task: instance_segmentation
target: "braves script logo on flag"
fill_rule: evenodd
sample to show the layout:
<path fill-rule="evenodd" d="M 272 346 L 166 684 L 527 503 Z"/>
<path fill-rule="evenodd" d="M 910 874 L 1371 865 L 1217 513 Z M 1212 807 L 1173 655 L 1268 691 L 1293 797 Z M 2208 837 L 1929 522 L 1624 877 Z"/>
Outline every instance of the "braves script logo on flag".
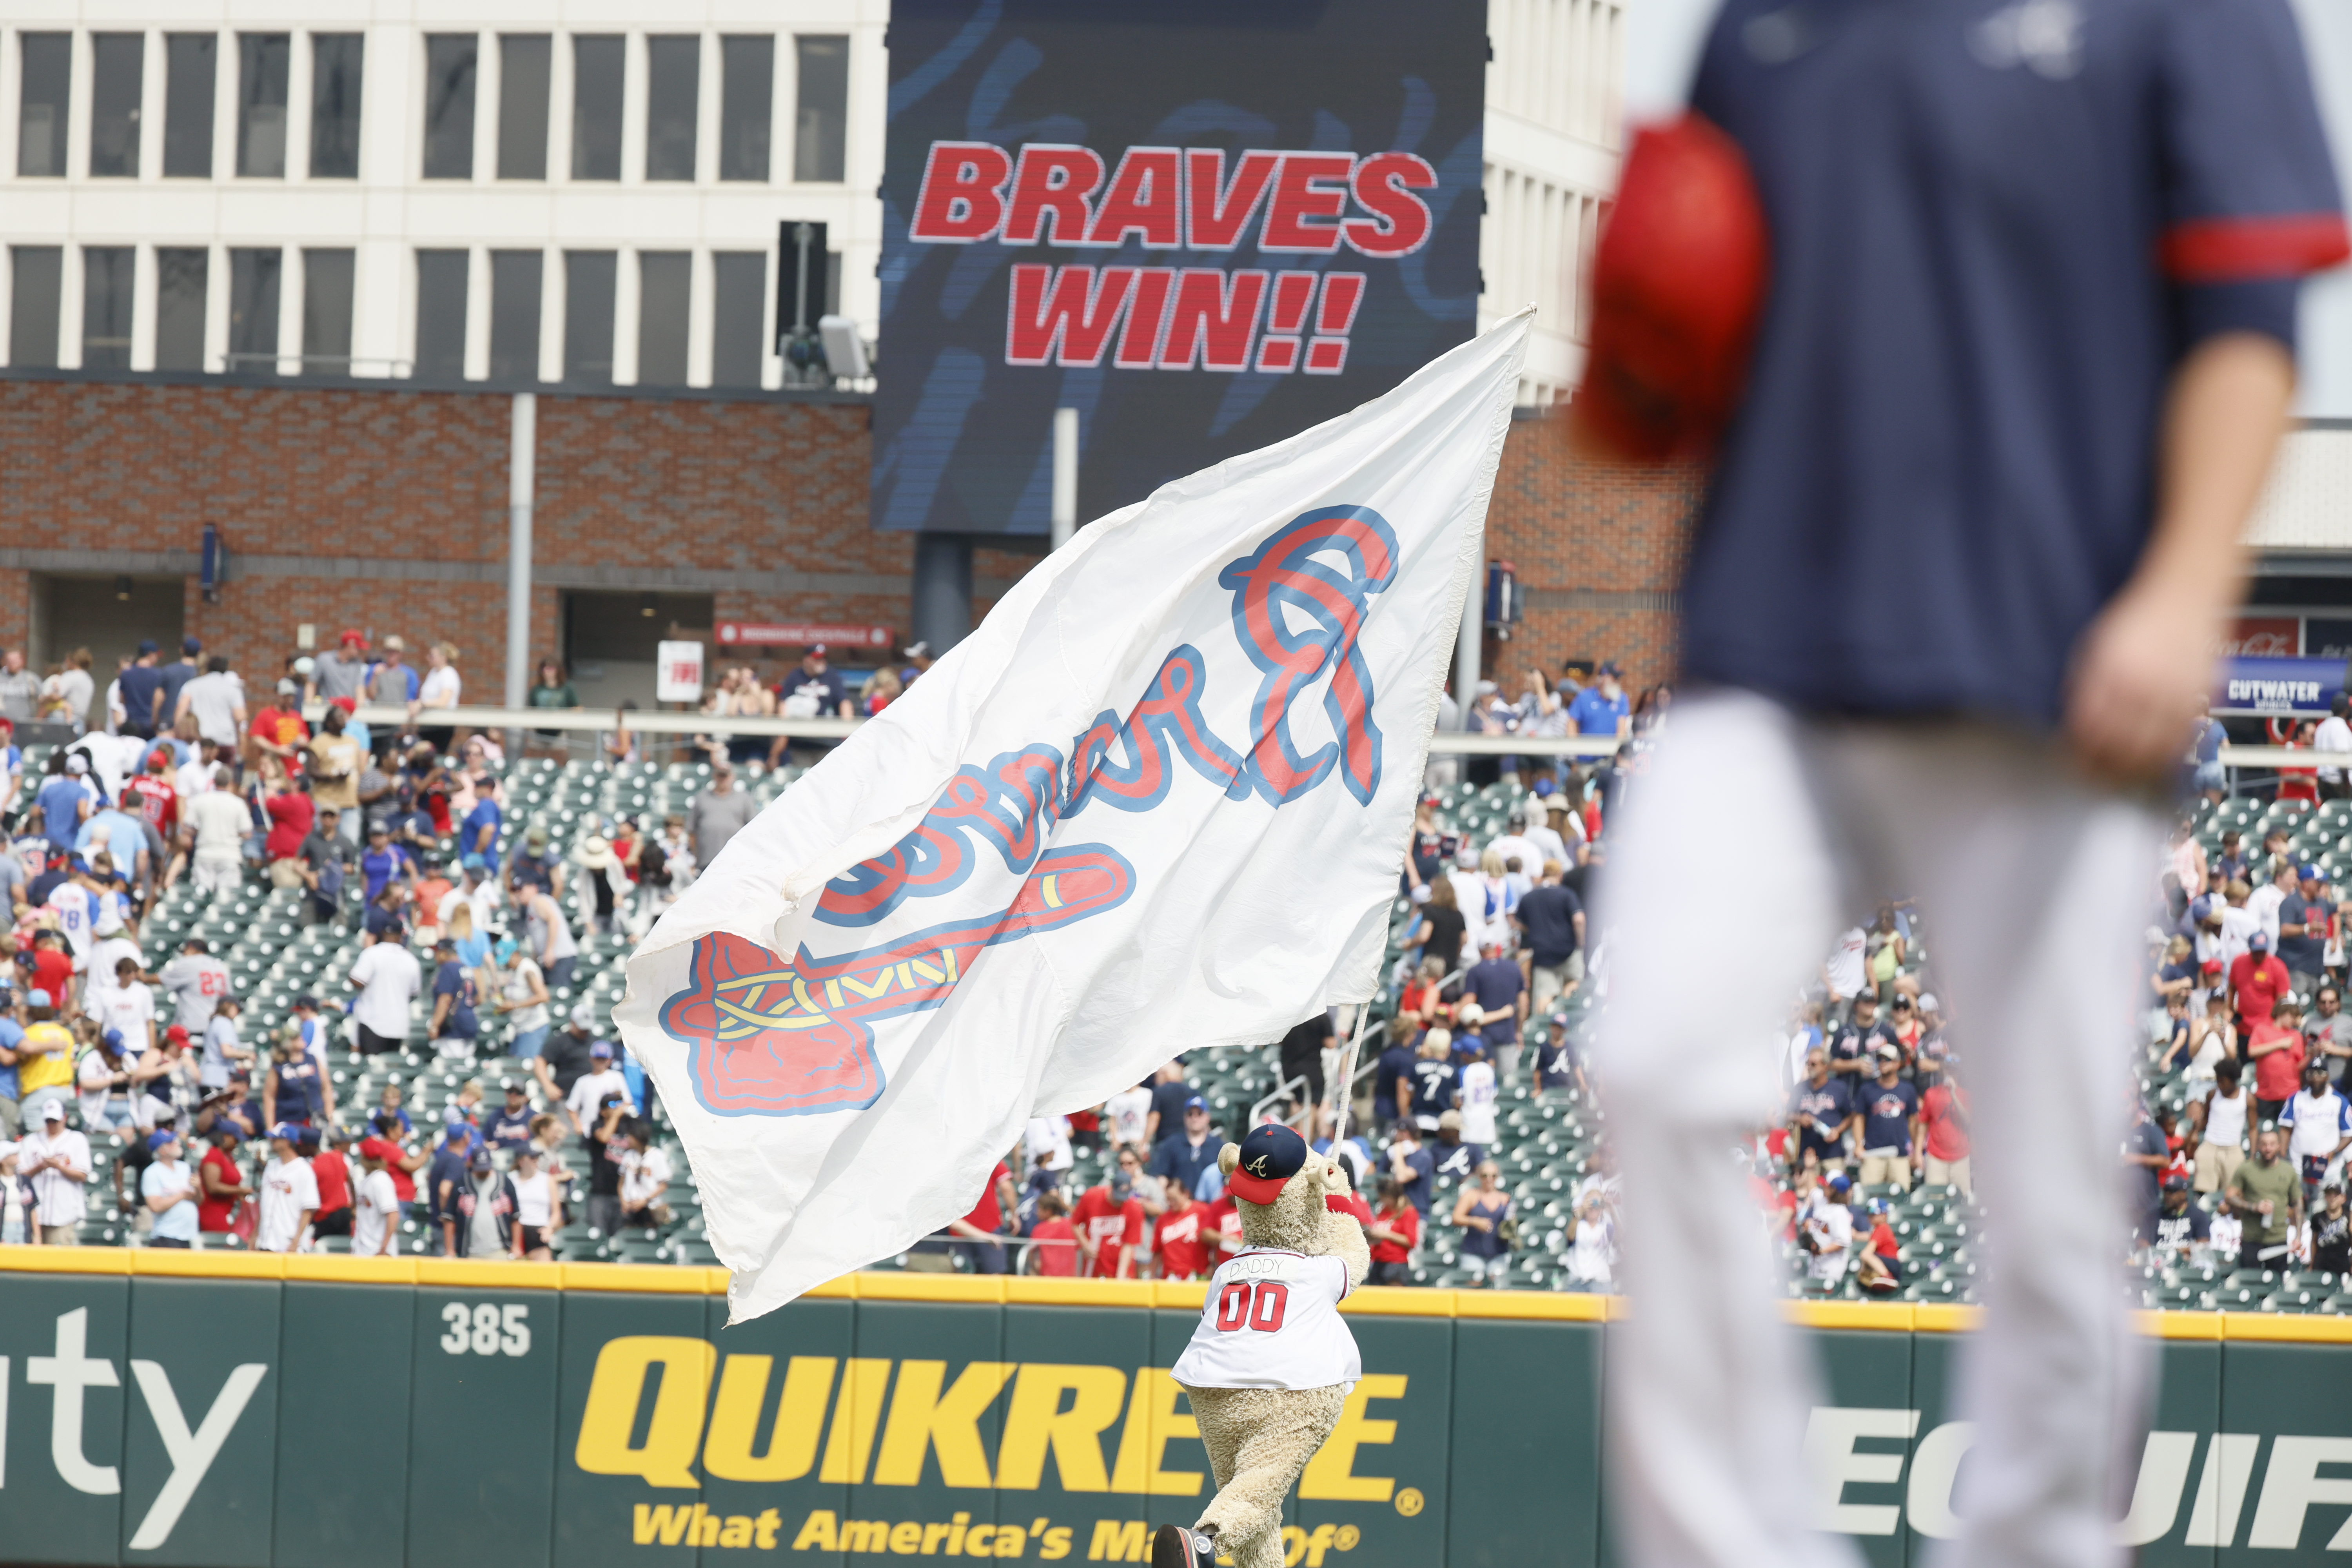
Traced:
<path fill-rule="evenodd" d="M 1376 693 L 1356 643 L 1370 597 L 1391 586 L 1397 568 L 1397 541 L 1388 522 L 1369 507 L 1334 506 L 1306 511 L 1220 574 L 1239 647 L 1260 675 L 1244 745 L 1231 747 L 1212 731 L 1202 710 L 1208 663 L 1189 643 L 1171 651 L 1126 719 L 1105 710 L 1064 750 L 1041 742 L 961 769 L 919 825 L 889 850 L 828 882 L 813 914 L 817 924 L 852 931 L 882 923 L 910 900 L 945 899 L 950 919 L 881 944 L 821 954 L 805 943 L 792 960 L 735 934 L 716 931 L 694 941 L 688 984 L 661 1007 L 661 1026 L 688 1047 L 688 1072 L 698 1102 L 719 1116 L 790 1116 L 862 1109 L 877 1100 L 886 1084 L 873 1045 L 876 1021 L 941 1005 L 988 947 L 1087 919 L 1129 899 L 1137 879 L 1129 859 L 1104 845 L 1046 847 L 1055 826 L 1093 805 L 1142 814 L 1164 800 L 1181 761 L 1236 803 L 1256 795 L 1276 809 L 1300 799 L 1331 775 L 1359 804 L 1370 804 L 1381 779 L 1382 738 L 1371 717 Z M 1291 729 L 1291 707 L 1319 683 L 1332 739 L 1303 753 Z M 1000 904 L 967 885 L 991 855 L 1022 880 L 1009 902 Z"/>

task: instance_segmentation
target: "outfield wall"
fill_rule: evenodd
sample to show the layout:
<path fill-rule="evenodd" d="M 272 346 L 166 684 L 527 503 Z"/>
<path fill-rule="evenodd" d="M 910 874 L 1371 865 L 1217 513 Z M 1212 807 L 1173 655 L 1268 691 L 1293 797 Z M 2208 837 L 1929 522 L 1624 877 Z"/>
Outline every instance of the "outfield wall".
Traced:
<path fill-rule="evenodd" d="M 1035 1563 L 1141 1562 L 1150 1528 L 1194 1517 L 1213 1487 L 1187 1406 L 1166 1373 L 1197 1321 L 1202 1286 L 863 1274 L 723 1333 L 725 1275 L 719 1270 L 7 1248 L 0 1258 L 0 1562 L 240 1568 L 585 1568 L 778 1562 L 845 1568 L 900 1555 Z M 1364 1289 L 1348 1303 L 1367 1373 L 1290 1504 L 1286 1553 L 1293 1568 L 1585 1568 L 1607 1559 L 1599 1424 L 1609 1300 L 1539 1294 Z M 2324 1563 L 2352 1548 L 2352 1323 L 2242 1313 L 2150 1316 L 2164 1355 L 2163 1395 L 2126 1531 L 2146 1565 Z M 1965 1309 L 1823 1305 L 1797 1309 L 1825 1359 L 1828 1394 L 1810 1422 L 1825 1521 L 1891 1568 L 1955 1525 L 1949 1499 L 1969 1436 L 1947 1398 Z"/>

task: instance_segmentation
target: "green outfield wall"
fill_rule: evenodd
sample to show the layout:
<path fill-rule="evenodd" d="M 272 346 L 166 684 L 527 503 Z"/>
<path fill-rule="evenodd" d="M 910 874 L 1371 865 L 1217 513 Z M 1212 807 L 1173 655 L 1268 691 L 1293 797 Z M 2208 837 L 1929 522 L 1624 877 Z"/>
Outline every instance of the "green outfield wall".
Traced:
<path fill-rule="evenodd" d="M 1151 1528 L 1194 1518 L 1213 1486 L 1185 1400 L 1166 1374 L 1197 1321 L 1201 1286 L 865 1274 L 730 1330 L 720 1270 L 11 1248 L 0 1253 L 0 1563 L 247 1568 L 720 1568 L 765 1561 L 819 1568 L 880 1568 L 878 1559 L 924 1556 L 1071 1564 L 1143 1562 Z M 1538 1294 L 1365 1289 L 1348 1303 L 1366 1373 L 1289 1505 L 1285 1556 L 1295 1568 L 1587 1568 L 1609 1558 L 1600 1420 L 1609 1300 Z M 2163 1357 L 2162 1397 L 2122 1533 L 2149 1565 L 2352 1563 L 2352 1323 L 2239 1313 L 2149 1315 Z M 1826 1305 L 1794 1310 L 1823 1358 L 1826 1391 L 1808 1426 L 1822 1521 L 1892 1568 L 1958 1527 L 1951 1500 L 1969 1440 L 1948 1399 L 1969 1315 L 1957 1309 Z"/>

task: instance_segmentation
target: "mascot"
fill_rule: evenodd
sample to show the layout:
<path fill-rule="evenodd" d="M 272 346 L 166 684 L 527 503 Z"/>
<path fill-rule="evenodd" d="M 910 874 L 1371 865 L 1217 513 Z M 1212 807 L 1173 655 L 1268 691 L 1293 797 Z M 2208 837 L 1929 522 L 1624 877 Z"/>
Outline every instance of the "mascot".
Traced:
<path fill-rule="evenodd" d="M 1369 1253 L 1347 1175 L 1336 1161 L 1312 1152 L 1299 1134 L 1286 1126 L 1262 1125 L 1218 1159 L 1240 1220 L 1244 1246 L 1213 1274 L 1200 1324 L 1171 1375 L 1187 1393 L 1219 1489 L 1192 1530 L 1167 1524 L 1154 1537 L 1153 1568 L 1209 1568 L 1220 1554 L 1230 1555 L 1236 1568 L 1283 1568 L 1280 1531 L 1285 1498 L 1307 1462 L 1330 1435 L 1361 1369 L 1358 1348 L 1337 1307 L 1367 1274 Z"/>

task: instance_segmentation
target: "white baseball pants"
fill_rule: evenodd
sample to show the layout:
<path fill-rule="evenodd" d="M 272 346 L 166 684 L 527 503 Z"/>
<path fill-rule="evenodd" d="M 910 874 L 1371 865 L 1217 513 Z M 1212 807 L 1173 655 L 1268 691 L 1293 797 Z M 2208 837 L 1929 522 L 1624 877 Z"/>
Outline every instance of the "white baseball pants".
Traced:
<path fill-rule="evenodd" d="M 1609 1005 L 1595 1057 L 1625 1189 L 1619 1243 L 1631 1319 L 1612 1331 L 1607 1386 L 1615 1523 L 1633 1568 L 1845 1568 L 1861 1561 L 1847 1539 L 1817 1531 L 1822 1500 L 1802 1459 L 1814 1373 L 1780 1310 L 1783 1281 L 1731 1151 L 1782 1110 L 1782 1034 L 1794 994 L 1815 980 L 1836 931 L 1888 896 L 1916 895 L 1929 923 L 1933 973 L 1973 1107 L 1975 1189 L 1988 1210 L 1986 1322 L 1963 1351 L 1959 1415 L 1979 1424 L 1953 1508 L 1965 1523 L 1937 1561 L 1959 1568 L 2090 1568 L 2121 1562 L 2110 1534 L 2136 1468 L 2145 1391 L 2120 1277 L 2126 1196 L 2121 1162 L 2139 930 L 2151 897 L 2163 829 L 2153 808 L 2080 784 L 2047 742 L 1983 723 L 1809 721 L 1754 694 L 1713 691 L 1676 704 L 1663 742 L 1630 783 L 1598 909 L 1607 935 Z"/>

